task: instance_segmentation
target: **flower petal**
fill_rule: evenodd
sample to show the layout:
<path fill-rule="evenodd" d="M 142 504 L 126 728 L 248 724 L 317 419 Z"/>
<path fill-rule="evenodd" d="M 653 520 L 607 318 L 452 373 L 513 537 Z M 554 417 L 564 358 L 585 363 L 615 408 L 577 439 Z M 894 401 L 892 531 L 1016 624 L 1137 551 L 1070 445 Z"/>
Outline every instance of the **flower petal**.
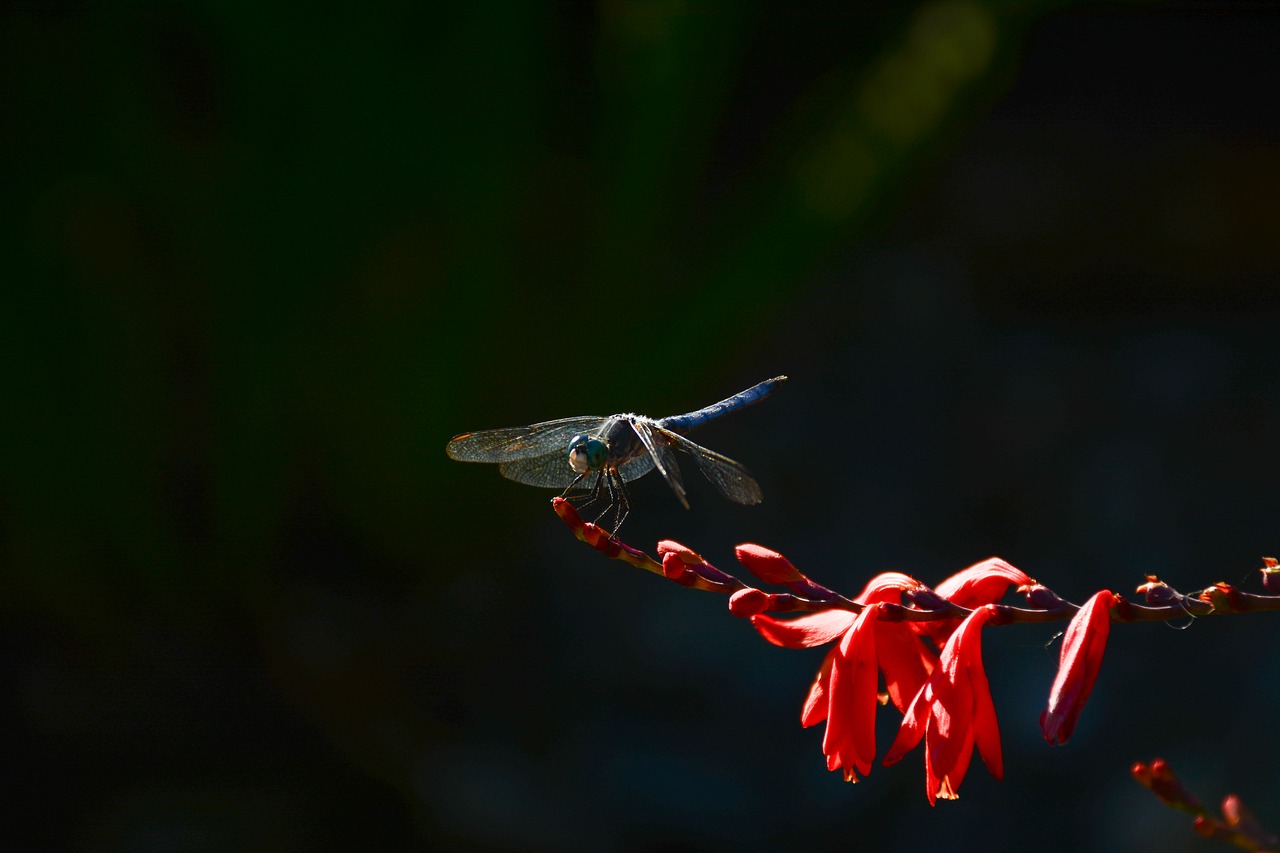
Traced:
<path fill-rule="evenodd" d="M 997 780 L 1003 779 L 1002 748 L 994 705 L 980 650 L 980 631 L 975 631 L 974 648 L 966 658 L 968 671 L 967 678 L 971 686 L 973 701 L 973 733 L 976 746 L 990 774 Z M 989 612 L 989 607 L 982 610 Z"/>
<path fill-rule="evenodd" d="M 751 543 L 742 543 L 735 548 L 735 556 L 745 567 L 764 582 L 782 585 L 802 581 L 805 577 L 788 559 L 776 551 Z"/>
<path fill-rule="evenodd" d="M 857 615 L 847 610 L 834 609 L 805 615 L 794 619 L 783 620 L 764 614 L 751 617 L 752 624 L 764 638 L 775 645 L 792 648 L 810 648 L 831 642 L 846 632 L 854 623 Z"/>
<path fill-rule="evenodd" d="M 879 608 L 869 607 L 864 609 L 844 636 L 836 650 L 831 671 L 829 710 L 823 748 L 828 760 L 828 769 L 843 768 L 846 780 L 854 781 L 869 774 L 875 755 L 875 715 L 878 707 L 875 624 Z"/>
<path fill-rule="evenodd" d="M 927 795 L 931 805 L 936 805 L 936 799 L 959 799 L 958 791 L 969 766 L 974 745 L 974 739 L 970 731 L 953 738 L 950 742 L 956 747 L 953 754 L 948 750 L 930 746 L 931 741 L 940 738 L 938 725 L 931 719 L 929 736 L 926 737 L 926 773 Z"/>
<path fill-rule="evenodd" d="M 690 563 L 699 562 L 704 562 L 703 558 L 694 550 L 680 543 L 673 540 L 660 540 L 657 545 L 656 550 L 660 557 L 664 557 L 669 553 L 679 554 L 686 558 L 686 562 Z"/>
<path fill-rule="evenodd" d="M 1012 584 L 1023 585 L 1034 584 L 1034 580 L 1020 570 L 1003 560 L 993 557 L 964 569 L 943 581 L 935 588 L 935 592 L 952 603 L 971 610 L 1000 601 Z M 912 623 L 915 631 L 931 638 L 941 646 L 948 639 L 960 624 L 958 620 L 945 619 L 926 622 Z"/>
<path fill-rule="evenodd" d="M 827 719 L 830 693 L 829 686 L 830 674 L 837 649 L 833 648 L 826 656 L 812 684 L 801 713 L 801 726 L 807 728 Z"/>
<path fill-rule="evenodd" d="M 1048 704 L 1040 719 L 1043 736 L 1052 745 L 1065 744 L 1071 736 L 1078 718 L 1092 690 L 1101 666 L 1110 627 L 1110 609 L 1116 601 L 1116 596 L 1108 590 L 1102 590 L 1091 597 L 1072 619 L 1065 634 L 1061 651 L 1059 669 L 1050 693 Z"/>
<path fill-rule="evenodd" d="M 854 600 L 859 603 L 901 603 L 901 591 L 923 586 L 920 582 L 903 573 L 893 572 L 886 572 L 878 575 L 871 579 L 858 596 Z"/>
<path fill-rule="evenodd" d="M 937 686 L 936 699 L 931 709 L 925 740 L 927 771 L 934 794 L 944 799 L 954 799 L 966 772 L 973 748 L 973 699 L 970 686 L 965 679 L 942 678 Z"/>
<path fill-rule="evenodd" d="M 906 709 L 894 742 L 882 763 L 885 767 L 896 763 L 916 746 L 924 736 L 931 708 L 934 701 L 933 677 L 930 681 L 918 692 Z"/>
<path fill-rule="evenodd" d="M 1009 586 L 1015 584 L 1020 585 L 1031 584 L 1035 581 L 1020 570 L 1003 560 L 993 557 L 962 570 L 943 581 L 934 588 L 937 593 L 948 600 L 968 610 L 996 602 L 1003 597 Z"/>
<path fill-rule="evenodd" d="M 924 685 L 937 664 L 937 657 L 911 628 L 910 623 L 877 621 L 875 628 L 876 636 L 877 663 L 884 676 L 887 694 L 899 712 L 905 713 L 908 705 Z"/>
<path fill-rule="evenodd" d="M 923 735 L 925 741 L 926 789 L 931 805 L 938 798 L 954 798 L 967 770 L 976 744 L 989 769 L 998 779 L 1003 773 L 998 727 L 981 658 L 981 630 L 997 611 L 990 605 L 972 611 L 947 641 L 937 666 L 908 708 L 894 743 L 884 764 L 894 763 L 917 744 Z"/>
<path fill-rule="evenodd" d="M 728 608 L 732 614 L 741 618 L 748 618 L 762 613 L 770 607 L 772 597 L 758 589 L 749 587 L 735 591 L 730 597 Z"/>

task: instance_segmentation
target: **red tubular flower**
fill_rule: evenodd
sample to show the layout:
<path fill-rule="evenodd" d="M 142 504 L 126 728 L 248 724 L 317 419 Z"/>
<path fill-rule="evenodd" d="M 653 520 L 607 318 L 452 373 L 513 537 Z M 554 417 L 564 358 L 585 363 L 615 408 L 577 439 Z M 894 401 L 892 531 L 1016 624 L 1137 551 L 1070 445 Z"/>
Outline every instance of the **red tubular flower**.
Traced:
<path fill-rule="evenodd" d="M 960 571 L 938 584 L 935 590 L 937 594 L 956 605 L 970 610 L 998 602 L 1006 593 L 1010 585 L 1024 586 L 1035 584 L 1034 580 L 1020 570 L 1000 558 L 992 557 Z M 930 637 L 941 647 L 961 623 L 959 619 L 944 619 L 925 622 L 911 623 L 917 633 Z"/>
<path fill-rule="evenodd" d="M 1028 585 L 1036 582 L 1023 572 L 1002 559 L 993 557 L 964 569 L 938 584 L 935 591 L 944 598 L 966 609 L 973 609 L 985 604 L 995 603 L 1003 596 L 1011 584 Z"/>
<path fill-rule="evenodd" d="M 881 701 L 890 700 L 899 711 L 904 713 L 911 700 L 924 685 L 937 664 L 936 653 L 920 640 L 913 626 L 918 623 L 877 621 L 874 628 L 877 641 L 877 663 L 885 679 L 886 695 Z M 922 583 L 902 573 L 887 572 L 874 577 L 854 600 L 860 603 L 900 603 L 903 592 L 923 588 Z"/>
<path fill-rule="evenodd" d="M 901 573 L 883 573 L 872 580 L 855 601 L 866 606 L 858 615 L 846 610 L 828 610 L 783 621 L 762 613 L 751 618 L 754 626 L 768 641 L 784 647 L 812 647 L 841 640 L 828 654 L 811 687 L 802 710 L 801 723 L 806 727 L 827 721 L 823 747 L 829 770 L 843 769 L 846 780 L 855 781 L 868 773 L 875 755 L 874 722 L 876 708 L 879 700 L 877 670 L 883 670 L 888 697 L 901 711 L 924 684 L 936 664 L 936 656 L 904 622 L 880 621 L 880 603 L 900 603 L 903 591 L 920 587 L 919 582 Z"/>
<path fill-rule="evenodd" d="M 1094 595 L 1075 615 L 1066 630 L 1060 655 L 1059 670 L 1051 689 L 1048 704 L 1040 719 L 1043 735 L 1051 745 L 1065 744 L 1072 734 L 1078 717 L 1095 683 L 1104 653 L 1110 626 L 1110 609 L 1117 599 L 1111 591 L 1103 590 Z"/>
<path fill-rule="evenodd" d="M 775 645 L 792 648 L 811 648 L 831 642 L 850 630 L 856 620 L 856 615 L 846 610 L 827 610 L 787 620 L 780 620 L 765 614 L 754 615 L 750 621 L 764 638 Z M 830 676 L 838 647 L 828 653 L 811 687 L 802 710 L 801 719 L 802 726 L 807 728 L 827 719 L 830 705 Z"/>
<path fill-rule="evenodd" d="M 876 645 L 876 665 L 883 672 L 887 694 L 876 697 L 882 702 L 891 701 L 900 712 L 904 712 L 910 700 L 923 686 L 936 664 L 936 657 L 910 629 L 909 624 L 876 620 L 873 631 Z M 795 647 L 810 647 L 820 645 L 847 634 L 857 621 L 852 614 L 845 611 L 829 611 L 784 622 L 765 616 L 754 617 L 753 621 L 762 635 L 776 645 Z M 830 701 L 829 682 L 833 663 L 840 651 L 838 647 L 829 652 L 811 687 L 802 710 L 802 726 L 809 727 L 827 719 Z M 833 613 L 840 613 L 845 618 L 827 618 Z"/>
<path fill-rule="evenodd" d="M 828 771 L 843 769 L 845 780 L 852 782 L 869 774 L 875 755 L 875 714 L 877 707 L 877 676 L 875 622 L 880 608 L 874 605 L 864 608 L 831 654 L 828 682 L 823 691 L 828 697 L 827 727 L 824 735 L 823 752 L 826 756 Z"/>
<path fill-rule="evenodd" d="M 936 664 L 936 655 L 913 634 L 912 623 L 875 621 L 874 631 L 877 641 L 877 664 L 884 674 L 888 697 L 900 711 L 905 711 L 906 705 L 922 686 Z M 811 648 L 835 641 L 853 627 L 857 614 L 843 610 L 827 610 L 784 621 L 762 613 L 752 618 L 753 625 L 765 639 L 776 645 L 792 648 Z M 859 604 L 900 603 L 902 591 L 921 587 L 919 582 L 905 574 L 889 572 L 875 576 L 855 599 Z M 813 700 L 813 696 L 825 689 L 830 660 L 819 673 L 805 707 L 819 709 L 812 712 L 818 715 L 804 725 L 809 726 L 826 719 L 826 706 Z M 833 649 L 829 657 L 838 651 Z"/>
<path fill-rule="evenodd" d="M 999 780 L 1003 775 L 1002 754 L 997 721 L 981 656 L 981 630 L 996 613 L 994 606 L 987 605 L 974 610 L 948 639 L 940 658 L 940 662 L 907 710 L 897 737 L 884 762 L 886 766 L 895 763 L 925 738 L 926 793 L 931 806 L 938 798 L 954 799 L 968 767 L 975 745 L 990 773 Z"/>

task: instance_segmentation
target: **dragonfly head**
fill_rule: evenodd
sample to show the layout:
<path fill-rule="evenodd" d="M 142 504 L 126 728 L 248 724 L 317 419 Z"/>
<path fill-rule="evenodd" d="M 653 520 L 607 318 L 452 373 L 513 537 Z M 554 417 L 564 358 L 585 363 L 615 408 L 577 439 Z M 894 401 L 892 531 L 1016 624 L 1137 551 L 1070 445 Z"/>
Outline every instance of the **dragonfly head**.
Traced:
<path fill-rule="evenodd" d="M 569 444 L 569 465 L 575 473 L 582 475 L 601 468 L 604 464 L 608 454 L 608 444 L 602 440 L 582 435 L 577 435 L 572 438 Z"/>

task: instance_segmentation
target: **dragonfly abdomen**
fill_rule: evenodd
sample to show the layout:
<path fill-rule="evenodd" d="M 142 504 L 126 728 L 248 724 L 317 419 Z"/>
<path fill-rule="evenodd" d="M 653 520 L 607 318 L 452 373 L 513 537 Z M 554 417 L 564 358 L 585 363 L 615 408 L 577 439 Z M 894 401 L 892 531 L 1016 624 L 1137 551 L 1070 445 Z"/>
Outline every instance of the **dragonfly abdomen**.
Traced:
<path fill-rule="evenodd" d="M 661 419 L 657 423 L 664 428 L 682 434 L 711 420 L 735 410 L 756 403 L 770 395 L 788 377 L 780 376 L 762 382 L 726 399 L 693 412 Z"/>

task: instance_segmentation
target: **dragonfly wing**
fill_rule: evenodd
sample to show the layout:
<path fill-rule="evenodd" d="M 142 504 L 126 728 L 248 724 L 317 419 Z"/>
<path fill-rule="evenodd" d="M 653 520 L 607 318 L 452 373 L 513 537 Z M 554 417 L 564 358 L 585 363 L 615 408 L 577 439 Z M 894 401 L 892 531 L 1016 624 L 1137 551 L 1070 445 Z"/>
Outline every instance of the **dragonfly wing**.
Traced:
<path fill-rule="evenodd" d="M 516 482 L 539 487 L 564 489 L 571 485 L 578 477 L 569 465 L 567 449 L 560 448 L 543 456 L 512 458 L 499 463 L 499 472 L 505 477 Z M 585 489 L 590 488 L 594 481 L 596 475 L 589 474 L 579 480 L 579 486 Z"/>
<path fill-rule="evenodd" d="M 595 433 L 608 419 L 594 415 L 556 420 L 525 426 L 489 430 L 455 436 L 446 447 L 447 455 L 459 461 L 498 463 L 531 457 L 540 457 L 556 450 L 566 457 L 565 465 L 567 469 L 567 449 L 569 440 L 575 435 Z"/>
<path fill-rule="evenodd" d="M 699 469 L 723 496 L 735 502 L 743 504 L 758 504 L 764 499 L 759 486 L 743 466 L 735 461 L 699 445 L 683 436 L 655 425 L 654 429 L 672 444 L 691 456 Z"/>
<path fill-rule="evenodd" d="M 665 436 L 674 434 L 656 427 L 654 424 L 641 421 L 630 421 L 632 428 L 646 448 L 648 455 L 657 469 L 672 489 L 683 506 L 688 510 L 689 506 L 675 454 Z"/>
<path fill-rule="evenodd" d="M 618 473 L 623 482 L 629 482 L 637 479 L 647 474 L 655 468 L 655 464 L 652 455 L 647 452 L 630 460 L 618 467 Z"/>

